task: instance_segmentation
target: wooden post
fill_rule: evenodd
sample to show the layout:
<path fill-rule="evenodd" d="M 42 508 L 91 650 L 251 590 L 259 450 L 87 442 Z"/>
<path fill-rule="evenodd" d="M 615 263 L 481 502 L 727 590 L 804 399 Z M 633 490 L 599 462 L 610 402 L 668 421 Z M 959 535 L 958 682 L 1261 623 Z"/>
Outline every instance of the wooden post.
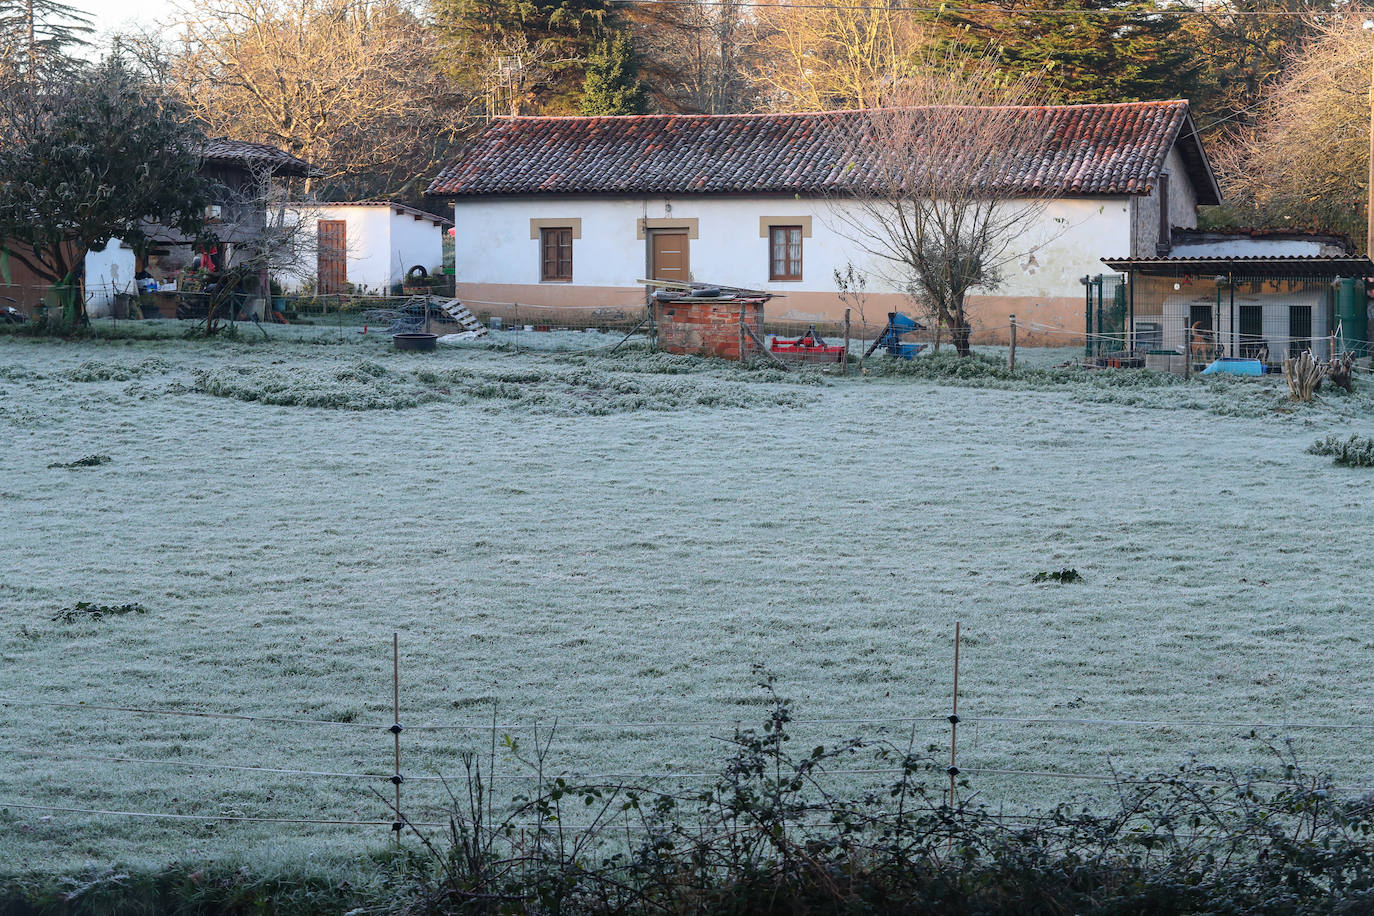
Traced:
<path fill-rule="evenodd" d="M 952 714 L 949 718 L 951 725 L 951 762 L 948 770 L 949 780 L 949 806 L 953 809 L 955 801 L 956 778 L 958 774 L 956 763 L 957 729 L 959 718 L 957 712 L 958 690 L 959 654 L 961 622 L 956 621 L 954 648 L 954 664 Z"/>
<path fill-rule="evenodd" d="M 846 307 L 844 314 L 843 336 L 844 338 L 844 350 L 842 356 L 842 374 L 847 375 L 851 332 L 851 308 Z"/>
<path fill-rule="evenodd" d="M 1010 340 L 1009 353 L 1009 370 L 1014 371 L 1016 366 L 1017 328 L 1016 317 L 1013 313 L 1009 318 L 1009 336 Z"/>
<path fill-rule="evenodd" d="M 394 717 L 391 729 L 394 739 L 395 768 L 392 780 L 395 790 L 395 816 L 392 827 L 396 844 L 400 843 L 403 822 L 401 812 L 401 784 L 403 780 L 400 770 L 401 757 L 400 738 L 402 727 L 399 721 L 399 661 L 398 634 L 393 632 L 393 703 Z"/>
<path fill-rule="evenodd" d="M 951 814 L 951 833 L 949 839 L 949 851 L 952 855 L 954 840 L 953 816 L 956 800 L 956 779 L 959 772 L 956 764 L 957 730 L 959 719 L 957 712 L 960 633 L 961 625 L 956 620 L 954 648 L 954 665 L 952 711 L 949 720 L 951 727 L 951 762 L 947 771 L 949 778 L 949 788 L 948 803 Z"/>
<path fill-rule="evenodd" d="M 739 361 L 743 364 L 746 360 L 746 331 L 745 327 L 746 315 L 746 305 L 741 303 L 739 311 L 738 339 Z"/>
<path fill-rule="evenodd" d="M 1184 335 L 1185 339 L 1184 343 L 1185 369 L 1184 373 L 1185 379 L 1190 379 L 1192 372 L 1192 362 L 1193 330 L 1191 324 L 1185 324 L 1185 328 Z"/>

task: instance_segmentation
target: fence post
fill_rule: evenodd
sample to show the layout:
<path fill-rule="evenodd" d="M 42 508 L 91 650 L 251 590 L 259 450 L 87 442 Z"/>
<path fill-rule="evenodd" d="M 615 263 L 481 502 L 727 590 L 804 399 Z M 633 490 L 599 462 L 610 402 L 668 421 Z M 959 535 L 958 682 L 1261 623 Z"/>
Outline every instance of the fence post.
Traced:
<path fill-rule="evenodd" d="M 961 623 L 956 621 L 955 629 L 952 708 L 952 712 L 948 719 L 951 725 L 951 763 L 947 771 L 949 778 L 949 804 L 952 811 L 955 801 L 956 778 L 959 772 L 956 765 L 957 727 L 959 720 L 957 712 L 958 690 L 959 655 Z"/>
<path fill-rule="evenodd" d="M 401 786 L 403 779 L 400 769 L 401 756 L 400 737 L 403 728 L 399 721 L 399 659 L 398 634 L 393 632 L 393 705 L 394 715 L 393 724 L 390 729 L 394 737 L 395 768 L 391 780 L 395 789 L 395 814 L 391 828 L 396 843 L 399 844 L 404 823 L 401 811 Z"/>
<path fill-rule="evenodd" d="M 1009 370 L 1014 371 L 1016 366 L 1017 328 L 1015 313 L 1009 316 L 1009 337 L 1010 341 L 1009 350 Z"/>
<path fill-rule="evenodd" d="M 844 324 L 843 328 L 844 344 L 844 351 L 842 355 L 842 374 L 847 376 L 848 370 L 848 361 L 851 333 L 851 308 L 846 307 L 844 314 Z"/>
<path fill-rule="evenodd" d="M 743 364 L 746 360 L 745 305 L 741 304 L 739 310 L 738 329 L 738 339 L 739 361 Z"/>
<path fill-rule="evenodd" d="M 960 622 L 956 620 L 954 647 L 954 666 L 952 711 L 948 719 L 951 725 L 951 761 L 947 773 L 949 777 L 949 788 L 948 803 L 950 810 L 951 824 L 949 842 L 949 850 L 952 855 L 954 840 L 954 819 L 956 788 L 956 779 L 959 773 L 956 763 L 957 729 L 959 718 L 957 713 Z"/>

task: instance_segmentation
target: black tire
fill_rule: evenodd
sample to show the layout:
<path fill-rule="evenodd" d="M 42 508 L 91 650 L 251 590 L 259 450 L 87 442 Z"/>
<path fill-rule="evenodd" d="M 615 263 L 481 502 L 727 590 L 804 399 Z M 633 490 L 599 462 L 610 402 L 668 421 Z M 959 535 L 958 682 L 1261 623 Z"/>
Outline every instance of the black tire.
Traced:
<path fill-rule="evenodd" d="M 406 274 L 406 281 L 417 279 L 428 279 L 429 275 L 427 269 L 422 265 L 417 264 L 411 267 Z"/>

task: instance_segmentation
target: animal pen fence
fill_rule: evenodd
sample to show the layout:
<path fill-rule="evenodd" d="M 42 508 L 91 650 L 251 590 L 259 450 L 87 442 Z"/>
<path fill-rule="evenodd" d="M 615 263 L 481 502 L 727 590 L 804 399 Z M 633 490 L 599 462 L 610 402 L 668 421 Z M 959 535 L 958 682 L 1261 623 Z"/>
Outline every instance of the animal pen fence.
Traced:
<path fill-rule="evenodd" d="M 1185 357 L 1196 368 L 1222 357 L 1255 360 L 1274 368 L 1308 350 L 1320 361 L 1350 351 L 1361 357 L 1368 355 L 1365 279 L 1374 267 L 1366 258 L 1166 259 L 1109 261 L 1108 265 L 1128 273 L 1084 277 L 1085 296 L 1086 356 L 1099 364 L 1179 369 Z"/>

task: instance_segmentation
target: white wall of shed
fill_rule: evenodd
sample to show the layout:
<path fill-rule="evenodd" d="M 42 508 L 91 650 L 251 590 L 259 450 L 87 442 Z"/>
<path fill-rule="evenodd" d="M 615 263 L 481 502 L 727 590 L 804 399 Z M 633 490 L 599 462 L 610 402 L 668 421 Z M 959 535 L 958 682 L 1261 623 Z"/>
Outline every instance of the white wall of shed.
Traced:
<path fill-rule="evenodd" d="M 412 266 L 421 265 L 432 275 L 443 266 L 443 234 L 445 230 L 430 219 L 422 218 L 417 220 L 412 214 L 390 211 L 390 283 L 401 283 L 406 273 Z"/>
<path fill-rule="evenodd" d="M 91 317 L 102 317 L 111 314 L 115 293 L 137 293 L 135 253 L 118 239 L 111 239 L 101 252 L 90 251 L 85 256 L 86 310 Z"/>

